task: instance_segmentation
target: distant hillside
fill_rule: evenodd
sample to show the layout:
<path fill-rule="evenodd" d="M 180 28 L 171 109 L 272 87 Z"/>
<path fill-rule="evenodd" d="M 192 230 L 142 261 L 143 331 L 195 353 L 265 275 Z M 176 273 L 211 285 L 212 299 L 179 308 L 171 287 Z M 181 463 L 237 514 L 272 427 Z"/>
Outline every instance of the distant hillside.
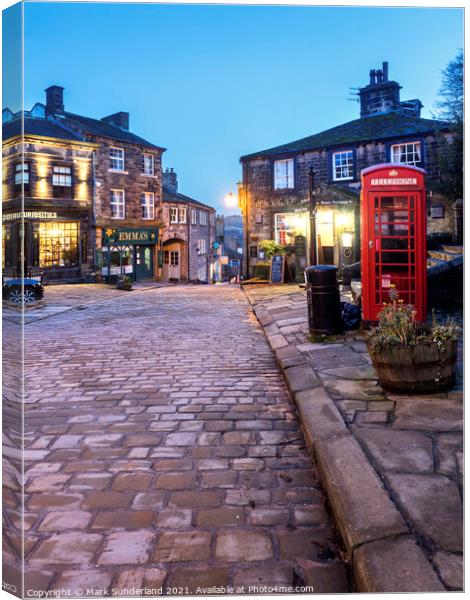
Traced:
<path fill-rule="evenodd" d="M 224 219 L 225 229 L 238 229 L 242 230 L 243 229 L 242 218 L 240 215 L 231 215 L 229 216 L 225 216 Z"/>

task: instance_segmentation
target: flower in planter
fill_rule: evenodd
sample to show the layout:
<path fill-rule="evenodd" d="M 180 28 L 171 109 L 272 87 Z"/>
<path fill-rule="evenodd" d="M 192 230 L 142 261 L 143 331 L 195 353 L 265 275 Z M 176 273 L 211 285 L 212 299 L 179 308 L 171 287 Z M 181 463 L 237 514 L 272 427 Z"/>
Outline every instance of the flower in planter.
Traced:
<path fill-rule="evenodd" d="M 396 346 L 415 346 L 419 344 L 435 343 L 440 351 L 444 351 L 448 340 L 457 340 L 459 328 L 450 318 L 443 324 L 438 323 L 434 314 L 431 325 L 419 322 L 416 318 L 417 312 L 412 305 L 405 305 L 399 297 L 399 291 L 393 286 L 389 293 L 391 303 L 386 303 L 379 315 L 378 326 L 371 333 L 368 339 L 370 351 L 375 354 L 382 350 Z"/>

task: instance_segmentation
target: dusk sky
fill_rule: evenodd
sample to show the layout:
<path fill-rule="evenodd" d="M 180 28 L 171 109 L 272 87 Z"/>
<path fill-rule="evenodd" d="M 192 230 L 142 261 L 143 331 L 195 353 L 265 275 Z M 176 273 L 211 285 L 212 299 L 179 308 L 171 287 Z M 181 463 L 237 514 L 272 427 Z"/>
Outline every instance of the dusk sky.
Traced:
<path fill-rule="evenodd" d="M 424 105 L 422 116 L 429 117 L 434 110 L 442 70 L 463 45 L 463 9 L 440 9 L 246 6 L 25 3 L 25 109 L 45 99 L 44 89 L 53 83 L 65 87 L 65 109 L 97 118 L 122 110 L 130 113 L 130 130 L 167 149 L 164 155 L 164 167 L 174 167 L 178 174 L 181 192 L 221 209 L 226 192 L 236 192 L 236 182 L 241 179 L 240 156 L 315 133 L 359 117 L 359 104 L 348 100 L 351 88 L 366 85 L 370 68 L 380 68 L 382 61 L 389 60 L 390 77 L 402 84 L 402 99 L 420 98 Z"/>

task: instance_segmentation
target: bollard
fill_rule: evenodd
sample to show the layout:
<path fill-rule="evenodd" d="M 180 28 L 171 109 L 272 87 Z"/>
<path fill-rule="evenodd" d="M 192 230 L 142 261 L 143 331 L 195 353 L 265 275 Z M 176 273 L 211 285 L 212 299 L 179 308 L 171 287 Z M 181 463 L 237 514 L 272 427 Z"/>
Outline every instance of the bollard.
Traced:
<path fill-rule="evenodd" d="M 309 328 L 311 334 L 318 335 L 329 335 L 340 333 L 342 329 L 341 308 L 339 290 L 336 276 L 337 268 L 333 265 L 318 265 L 309 267 L 305 271 L 305 276 L 308 306 Z"/>

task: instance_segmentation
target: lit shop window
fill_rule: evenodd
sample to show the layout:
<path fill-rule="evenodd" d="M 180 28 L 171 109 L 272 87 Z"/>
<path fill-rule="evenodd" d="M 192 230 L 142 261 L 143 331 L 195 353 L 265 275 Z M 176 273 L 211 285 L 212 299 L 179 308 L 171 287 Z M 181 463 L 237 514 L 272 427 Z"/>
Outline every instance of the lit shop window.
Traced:
<path fill-rule="evenodd" d="M 421 157 L 420 142 L 415 142 L 411 143 L 391 145 L 391 162 L 415 166 L 419 165 L 421 162 Z"/>
<path fill-rule="evenodd" d="M 345 151 L 343 152 L 339 152 L 333 153 L 333 179 L 336 181 L 353 179 L 354 175 L 353 155 L 353 151 Z"/>
<path fill-rule="evenodd" d="M 112 147 L 110 149 L 110 169 L 118 171 L 124 171 L 124 151 L 122 148 Z"/>
<path fill-rule="evenodd" d="M 154 219 L 154 193 L 150 192 L 146 192 L 141 195 L 142 211 L 142 218 L 146 220 Z"/>
<path fill-rule="evenodd" d="M 285 160 L 279 160 L 274 162 L 274 189 L 294 189 L 294 159 L 287 159 Z"/>
<path fill-rule="evenodd" d="M 154 175 L 154 156 L 151 154 L 143 154 L 143 173 L 147 175 Z"/>
<path fill-rule="evenodd" d="M 284 245 L 295 244 L 295 236 L 300 235 L 307 236 L 307 213 L 279 213 L 275 215 L 275 241 L 279 244 Z"/>
<path fill-rule="evenodd" d="M 38 224 L 39 238 L 39 267 L 73 266 L 78 264 L 78 222 L 44 222 Z"/>

